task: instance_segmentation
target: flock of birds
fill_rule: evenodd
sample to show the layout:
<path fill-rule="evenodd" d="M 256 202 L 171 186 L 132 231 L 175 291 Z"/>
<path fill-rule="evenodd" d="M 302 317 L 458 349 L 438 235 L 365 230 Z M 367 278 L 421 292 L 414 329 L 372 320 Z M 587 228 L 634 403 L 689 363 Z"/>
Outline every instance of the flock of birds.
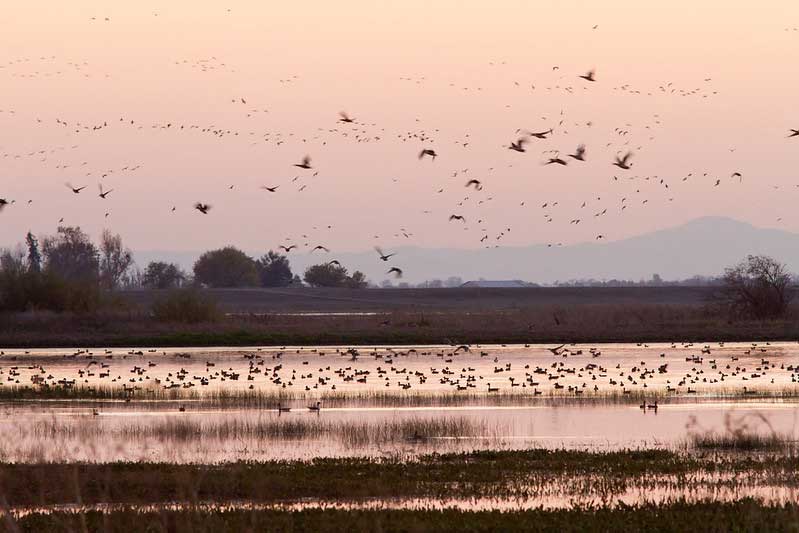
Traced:
<path fill-rule="evenodd" d="M 5 385 L 67 388 L 103 386 L 118 387 L 129 392 L 216 387 L 249 390 L 311 393 L 392 390 L 400 391 L 512 393 L 518 389 L 531 396 L 627 395 L 633 392 L 687 394 L 718 392 L 747 395 L 757 394 L 770 387 L 785 386 L 799 382 L 799 365 L 786 364 L 783 357 L 786 347 L 755 343 L 727 347 L 723 344 L 695 346 L 692 342 L 667 346 L 638 345 L 632 352 L 614 352 L 614 347 L 584 347 L 575 345 L 488 347 L 466 345 L 431 348 L 395 348 L 263 349 L 214 353 L 147 350 L 131 350 L 124 352 L 79 350 L 70 354 L 31 353 L 27 351 L 0 352 L 0 375 Z M 655 364 L 645 362 L 648 354 L 660 356 Z M 644 404 L 643 408 L 657 409 L 657 404 Z M 311 410 L 319 411 L 322 404 L 316 403 Z"/>

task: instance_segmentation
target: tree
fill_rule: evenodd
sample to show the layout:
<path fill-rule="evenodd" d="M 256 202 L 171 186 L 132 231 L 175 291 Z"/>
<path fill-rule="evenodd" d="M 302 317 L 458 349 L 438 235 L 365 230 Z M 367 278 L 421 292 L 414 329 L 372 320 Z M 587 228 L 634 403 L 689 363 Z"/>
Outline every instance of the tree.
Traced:
<path fill-rule="evenodd" d="M 180 287 L 186 279 L 186 275 L 178 266 L 173 263 L 159 262 L 150 262 L 147 266 L 143 276 L 142 282 L 145 287 L 157 289 L 171 289 Z"/>
<path fill-rule="evenodd" d="M 99 278 L 99 254 L 97 249 L 86 234 L 81 231 L 79 227 L 59 227 L 55 236 L 45 237 L 43 244 L 43 253 L 45 260 L 45 271 L 58 276 L 67 281 L 82 282 L 96 282 Z"/>
<path fill-rule="evenodd" d="M 41 272 L 42 263 L 41 254 L 39 250 L 39 243 L 35 236 L 29 231 L 26 236 L 26 242 L 28 249 L 28 269 L 32 272 L 37 273 Z"/>
<path fill-rule="evenodd" d="M 114 235 L 106 229 L 101 235 L 100 250 L 100 279 L 104 288 L 111 290 L 117 288 L 121 280 L 133 263 L 133 259 L 132 252 L 128 249 L 123 247 L 122 240 L 120 235 Z"/>
<path fill-rule="evenodd" d="M 258 282 L 258 275 L 255 261 L 240 250 L 231 246 L 220 249 L 206 252 L 195 262 L 194 269 L 195 278 L 197 282 L 213 287 L 234 287 L 255 286 Z"/>
<path fill-rule="evenodd" d="M 364 274 L 360 271 L 355 271 L 352 275 L 345 280 L 345 286 L 349 288 L 356 289 L 360 289 L 368 287 L 368 282 Z"/>
<path fill-rule="evenodd" d="M 311 266 L 307 268 L 304 274 L 304 281 L 310 285 L 316 287 L 343 287 L 348 277 L 346 268 L 335 264 L 324 263 Z"/>
<path fill-rule="evenodd" d="M 282 255 L 270 250 L 258 260 L 256 261 L 256 265 L 261 285 L 265 287 L 285 287 L 292 283 L 293 275 L 288 258 L 284 255 Z"/>
<path fill-rule="evenodd" d="M 760 319 L 782 317 L 786 312 L 792 296 L 789 291 L 791 277 L 785 265 L 768 256 L 757 256 L 749 255 L 746 259 L 733 267 L 726 269 L 723 277 L 724 285 L 720 295 L 721 303 L 726 306 L 733 315 Z"/>

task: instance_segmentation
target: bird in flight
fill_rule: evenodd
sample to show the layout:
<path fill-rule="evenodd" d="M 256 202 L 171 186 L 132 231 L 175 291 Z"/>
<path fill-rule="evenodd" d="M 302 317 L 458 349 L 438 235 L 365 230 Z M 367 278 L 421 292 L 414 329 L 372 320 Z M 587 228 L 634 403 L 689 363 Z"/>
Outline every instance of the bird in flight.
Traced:
<path fill-rule="evenodd" d="M 567 165 L 567 161 L 564 160 L 558 156 L 550 158 L 549 158 L 545 165 L 556 164 L 562 165 L 565 166 Z"/>
<path fill-rule="evenodd" d="M 380 261 L 381 260 L 385 262 L 389 260 L 392 257 L 396 255 L 396 253 L 386 254 L 384 253 L 380 247 L 374 247 L 375 251 L 379 254 Z"/>
<path fill-rule="evenodd" d="M 574 154 L 569 154 L 569 157 L 579 161 L 585 161 L 585 155 L 586 149 L 585 145 L 581 144 L 577 148 Z"/>
<path fill-rule="evenodd" d="M 482 183 L 478 180 L 476 179 L 472 179 L 467 182 L 465 186 L 468 187 L 474 185 L 475 189 L 479 191 L 480 190 L 482 190 Z"/>
<path fill-rule="evenodd" d="M 331 266 L 335 265 L 340 267 L 341 265 L 339 261 L 337 260 L 333 260 L 326 263 L 330 266 Z"/>
<path fill-rule="evenodd" d="M 460 222 L 465 222 L 465 218 L 464 217 L 460 215 L 453 214 L 449 216 L 449 221 L 458 220 L 462 221 Z"/>
<path fill-rule="evenodd" d="M 387 270 L 387 274 L 394 274 L 396 278 L 401 278 L 403 274 L 403 272 L 400 268 L 396 267 L 392 267 L 388 272 Z"/>
<path fill-rule="evenodd" d="M 78 187 L 77 188 L 73 186 L 68 182 L 65 185 L 75 194 L 79 194 L 82 190 L 86 188 L 86 186 Z"/>
<path fill-rule="evenodd" d="M 595 82 L 596 81 L 595 76 L 595 70 L 590 70 L 589 72 L 584 75 L 580 75 L 579 77 L 586 80 L 591 82 Z"/>
<path fill-rule="evenodd" d="M 293 249 L 297 247 L 297 245 L 291 245 L 287 247 L 282 245 L 278 247 L 283 250 L 287 253 L 288 253 Z"/>
<path fill-rule="evenodd" d="M 111 192 L 113 192 L 113 189 L 108 190 L 104 191 L 102 184 L 99 184 L 99 188 L 100 192 L 98 196 L 103 199 L 107 199 L 106 198 Z"/>
<path fill-rule="evenodd" d="M 4 198 L 0 198 L 0 211 L 2 211 L 5 206 L 9 205 L 9 201 Z"/>
<path fill-rule="evenodd" d="M 524 144 L 527 142 L 527 138 L 521 137 L 523 138 L 519 138 L 516 142 L 511 142 L 509 149 L 519 152 L 525 152 Z"/>
<path fill-rule="evenodd" d="M 432 149 L 422 149 L 417 158 L 422 159 L 426 156 L 430 156 L 434 161 L 437 156 L 437 153 Z"/>
<path fill-rule="evenodd" d="M 739 182 L 742 182 L 742 174 L 739 172 L 734 172 L 731 176 L 732 178 L 737 177 L 739 178 Z"/>
<path fill-rule="evenodd" d="M 318 245 L 312 249 L 312 253 L 316 251 L 317 250 L 321 250 L 325 252 L 330 252 L 330 250 L 324 246 L 320 245 Z"/>
<path fill-rule="evenodd" d="M 791 132 L 788 137 L 795 137 L 799 136 L 799 129 L 790 129 Z"/>
<path fill-rule="evenodd" d="M 266 190 L 269 192 L 273 193 L 276 192 L 276 191 L 279 186 L 280 185 L 272 187 L 262 186 L 261 189 Z"/>
<path fill-rule="evenodd" d="M 299 168 L 308 169 L 312 169 L 310 156 L 306 155 L 303 159 L 301 163 L 297 164 L 292 165 Z"/>
<path fill-rule="evenodd" d="M 339 121 L 345 123 L 353 123 L 354 121 L 346 112 L 342 111 L 340 112 L 339 113 L 340 117 Z"/>
<path fill-rule="evenodd" d="M 546 139 L 548 135 L 550 135 L 553 131 L 551 128 L 550 130 L 542 132 L 529 132 L 529 135 L 536 138 L 541 139 Z"/>
<path fill-rule="evenodd" d="M 204 204 L 199 202 L 195 204 L 194 208 L 203 214 L 208 214 L 208 213 L 211 208 L 211 206 L 207 204 Z"/>
<path fill-rule="evenodd" d="M 616 160 L 613 165 L 625 170 L 629 170 L 631 166 L 628 162 L 632 156 L 632 152 L 628 152 L 622 157 L 616 156 Z"/>

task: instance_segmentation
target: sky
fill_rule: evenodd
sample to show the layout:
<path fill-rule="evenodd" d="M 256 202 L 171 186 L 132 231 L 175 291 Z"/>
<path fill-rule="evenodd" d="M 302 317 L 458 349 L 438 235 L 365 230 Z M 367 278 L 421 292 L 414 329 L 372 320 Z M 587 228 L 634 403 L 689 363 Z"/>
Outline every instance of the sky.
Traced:
<path fill-rule="evenodd" d="M 463 248 L 613 241 L 709 215 L 728 216 L 760 226 L 799 232 L 799 138 L 787 138 L 791 128 L 799 129 L 799 1 L 692 0 L 388 1 L 366 0 L 279 2 L 30 0 L 5 2 L 0 12 L 6 22 L 0 35 L 0 198 L 15 201 L 0 212 L 0 245 L 14 245 L 29 231 L 49 235 L 60 225 L 77 225 L 96 237 L 105 227 L 119 234 L 133 250 L 203 250 L 230 244 L 256 251 L 295 243 L 301 253 L 322 244 L 334 253 L 404 246 Z M 507 148 L 525 132 L 551 130 L 547 139 L 529 139 L 522 154 Z M 629 171 L 612 166 L 615 155 L 633 151 Z M 586 162 L 567 157 L 579 144 L 586 145 Z M 312 157 L 310 170 L 294 167 L 306 155 Z M 435 149 L 437 158 L 417 158 L 421 149 Z M 207 215 L 193 209 L 196 202 L 212 205 Z M 557 154 L 569 164 L 542 164 Z M 339 122 L 340 110 L 352 116 L 354 123 Z M 481 181 L 481 190 L 465 186 L 472 178 Z M 594 82 L 578 77 L 595 69 Z M 100 199 L 98 185 L 114 191 Z M 76 195 L 65 184 L 86 188 Z"/>

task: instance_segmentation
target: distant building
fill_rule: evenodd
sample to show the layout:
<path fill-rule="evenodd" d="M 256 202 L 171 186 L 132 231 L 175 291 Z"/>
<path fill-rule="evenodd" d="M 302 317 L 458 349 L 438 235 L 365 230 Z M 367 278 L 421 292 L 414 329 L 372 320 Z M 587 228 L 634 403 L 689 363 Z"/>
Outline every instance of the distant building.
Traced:
<path fill-rule="evenodd" d="M 462 284 L 461 287 L 495 288 L 522 288 L 536 285 L 529 283 L 519 280 L 473 280 Z"/>

